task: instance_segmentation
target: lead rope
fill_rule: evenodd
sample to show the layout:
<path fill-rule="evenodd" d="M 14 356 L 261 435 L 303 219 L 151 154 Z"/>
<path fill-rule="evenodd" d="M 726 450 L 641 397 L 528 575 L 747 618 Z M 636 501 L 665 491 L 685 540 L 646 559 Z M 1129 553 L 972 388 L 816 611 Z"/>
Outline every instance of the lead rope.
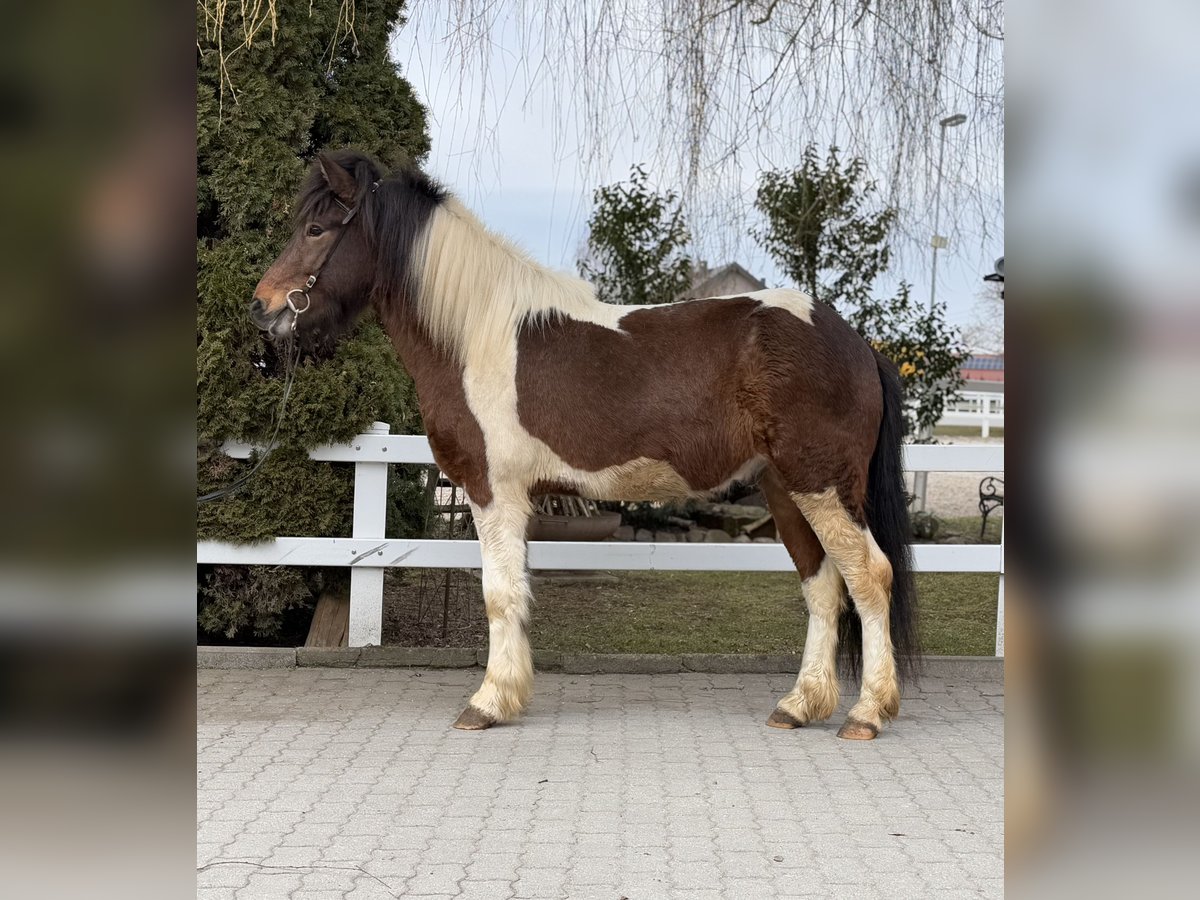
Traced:
<path fill-rule="evenodd" d="M 202 495 L 197 498 L 198 505 L 226 497 L 239 490 L 256 474 L 276 447 L 287 404 L 292 388 L 301 353 L 300 343 L 295 339 L 295 320 L 298 316 L 298 312 L 293 321 L 286 347 L 284 388 L 277 415 L 275 426 L 269 442 L 259 459 L 252 468 L 227 486 Z"/>

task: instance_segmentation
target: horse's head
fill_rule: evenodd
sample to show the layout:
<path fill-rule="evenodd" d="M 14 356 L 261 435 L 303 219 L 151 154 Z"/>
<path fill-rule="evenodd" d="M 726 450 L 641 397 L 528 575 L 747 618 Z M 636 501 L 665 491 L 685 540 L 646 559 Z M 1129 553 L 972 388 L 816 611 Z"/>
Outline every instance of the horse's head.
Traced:
<path fill-rule="evenodd" d="M 307 346 L 330 344 L 355 321 L 369 303 L 374 271 L 372 259 L 373 192 L 383 174 L 377 164 L 362 154 L 350 150 L 319 154 L 298 199 L 295 229 L 291 239 L 257 285 L 249 311 L 255 324 L 277 341 L 293 334 Z"/>

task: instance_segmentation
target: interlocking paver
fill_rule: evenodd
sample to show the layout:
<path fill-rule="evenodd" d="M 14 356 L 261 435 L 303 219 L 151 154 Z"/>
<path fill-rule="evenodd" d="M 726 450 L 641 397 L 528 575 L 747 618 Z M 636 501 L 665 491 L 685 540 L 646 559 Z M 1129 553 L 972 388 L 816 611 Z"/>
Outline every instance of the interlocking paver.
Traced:
<path fill-rule="evenodd" d="M 629 900 L 732 898 L 1002 896 L 1003 686 L 944 678 L 907 691 L 903 714 L 877 741 L 863 744 L 836 740 L 834 730 L 855 696 L 849 689 L 833 721 L 790 732 L 765 728 L 762 721 L 792 679 L 775 675 L 541 675 L 531 713 L 518 725 L 476 734 L 453 731 L 448 725 L 480 677 L 472 670 L 203 670 L 198 673 L 198 896 L 218 900 L 326 900 L 330 898 L 405 898 Z"/>

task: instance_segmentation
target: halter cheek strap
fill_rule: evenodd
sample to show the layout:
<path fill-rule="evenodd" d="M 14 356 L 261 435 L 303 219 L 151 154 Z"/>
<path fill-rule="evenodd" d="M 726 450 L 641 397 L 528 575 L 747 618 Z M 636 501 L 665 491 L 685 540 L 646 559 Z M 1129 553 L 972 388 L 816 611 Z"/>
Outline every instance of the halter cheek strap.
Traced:
<path fill-rule="evenodd" d="M 316 272 L 308 276 L 303 288 L 289 290 L 286 296 L 286 304 L 293 314 L 291 326 L 291 331 L 295 333 L 300 315 L 308 310 L 311 306 L 311 299 L 308 293 L 316 283 L 319 275 L 333 255 L 346 232 L 344 227 L 337 235 L 334 243 L 318 267 Z M 353 207 L 348 207 L 335 197 L 334 201 L 346 214 L 341 223 L 344 226 L 348 225 L 357 214 L 361 206 L 361 202 Z M 370 187 L 370 193 L 374 193 L 379 186 L 380 182 L 375 180 Z M 299 306 L 293 295 L 303 298 L 303 305 Z"/>

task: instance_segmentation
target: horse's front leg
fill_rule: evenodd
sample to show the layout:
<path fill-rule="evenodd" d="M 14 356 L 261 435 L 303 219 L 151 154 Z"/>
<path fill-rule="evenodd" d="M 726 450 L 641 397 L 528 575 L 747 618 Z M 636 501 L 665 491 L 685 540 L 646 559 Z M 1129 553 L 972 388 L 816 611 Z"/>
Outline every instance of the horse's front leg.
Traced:
<path fill-rule="evenodd" d="M 532 692 L 533 668 L 527 629 L 531 596 L 526 559 L 526 530 L 532 507 L 526 491 L 497 491 L 488 507 L 471 504 L 482 553 L 482 577 L 484 598 L 489 624 L 489 657 L 484 681 L 453 726 L 465 730 L 479 730 L 518 716 L 524 708 Z"/>

